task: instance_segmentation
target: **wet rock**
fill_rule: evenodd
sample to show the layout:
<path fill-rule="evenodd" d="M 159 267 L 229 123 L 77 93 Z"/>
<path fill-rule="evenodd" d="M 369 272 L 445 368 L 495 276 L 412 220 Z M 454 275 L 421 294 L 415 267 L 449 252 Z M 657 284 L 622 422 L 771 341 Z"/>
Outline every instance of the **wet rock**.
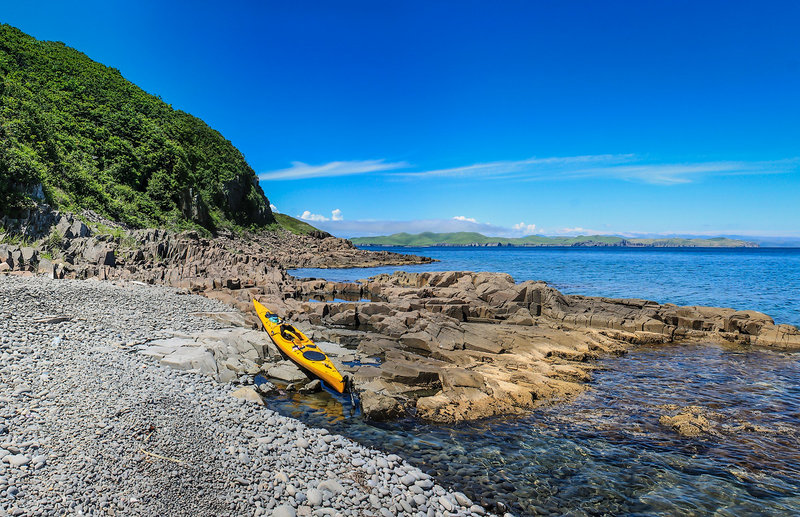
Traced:
<path fill-rule="evenodd" d="M 392 420 L 401 417 L 404 413 L 403 407 L 398 400 L 383 394 L 370 391 L 363 391 L 359 395 L 363 417 L 368 420 L 377 421 L 383 421 Z"/>
<path fill-rule="evenodd" d="M 716 434 L 714 422 L 708 419 L 704 413 L 707 411 L 697 406 L 691 406 L 684 408 L 674 415 L 663 415 L 658 418 L 661 425 L 669 428 L 683 436 L 690 437 L 697 437 L 706 434 Z"/>
<path fill-rule="evenodd" d="M 316 393 L 322 390 L 322 386 L 320 380 L 314 379 L 302 386 L 298 391 L 305 394 Z"/>

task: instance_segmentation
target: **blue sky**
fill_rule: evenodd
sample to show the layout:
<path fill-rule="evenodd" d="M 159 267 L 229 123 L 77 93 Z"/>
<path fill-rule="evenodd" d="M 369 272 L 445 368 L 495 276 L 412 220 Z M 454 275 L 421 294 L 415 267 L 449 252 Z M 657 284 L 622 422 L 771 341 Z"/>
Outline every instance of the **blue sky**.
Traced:
<path fill-rule="evenodd" d="M 800 236 L 800 39 L 798 2 L 466 2 L 44 2 L 3 2 L 0 19 L 42 39 L 62 41 L 96 60 L 119 69 L 125 77 L 174 106 L 201 117 L 240 148 L 257 173 L 271 202 L 283 213 L 304 217 L 340 236 L 431 230 L 476 230 L 496 235 L 601 233 Z"/>

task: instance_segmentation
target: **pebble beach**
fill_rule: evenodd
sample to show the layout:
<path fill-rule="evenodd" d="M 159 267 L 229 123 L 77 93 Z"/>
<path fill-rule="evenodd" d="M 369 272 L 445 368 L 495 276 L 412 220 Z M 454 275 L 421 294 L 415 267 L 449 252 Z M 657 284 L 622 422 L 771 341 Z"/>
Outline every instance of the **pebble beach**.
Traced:
<path fill-rule="evenodd" d="M 237 388 L 194 373 L 171 370 L 135 352 L 136 345 L 177 333 L 217 328 L 217 322 L 190 313 L 231 310 L 220 302 L 168 288 L 137 284 L 8 276 L 0 281 L 0 515 L 387 515 L 482 515 L 487 512 L 459 492 L 451 492 L 396 455 L 388 455 L 281 415 L 261 405 L 231 396 Z"/>

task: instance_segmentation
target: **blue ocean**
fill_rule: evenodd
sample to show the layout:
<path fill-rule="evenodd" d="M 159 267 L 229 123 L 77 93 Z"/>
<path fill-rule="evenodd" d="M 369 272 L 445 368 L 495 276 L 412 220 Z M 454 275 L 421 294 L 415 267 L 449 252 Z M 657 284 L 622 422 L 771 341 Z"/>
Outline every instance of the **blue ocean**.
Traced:
<path fill-rule="evenodd" d="M 427 256 L 441 261 L 430 264 L 401 267 L 406 271 L 434 271 L 455 270 L 503 272 L 511 274 L 516 281 L 542 280 L 568 294 L 615 297 L 640 298 L 681 305 L 701 305 L 760 311 L 769 315 L 778 323 L 787 323 L 800 326 L 800 248 L 580 248 L 564 247 L 542 248 L 433 247 L 419 248 L 363 248 Z M 338 281 L 352 281 L 401 269 L 397 267 L 351 269 L 298 269 L 290 272 L 297 277 L 315 277 Z"/>
<path fill-rule="evenodd" d="M 538 409 L 520 418 L 493 419 L 452 426 L 431 425 L 412 420 L 376 425 L 363 421 L 349 402 L 326 393 L 309 396 L 286 394 L 274 397 L 268 404 L 281 412 L 347 436 L 366 445 L 399 454 L 448 485 L 501 514 L 508 509 L 515 515 L 799 515 L 800 507 L 800 353 L 711 343 L 640 346 L 621 358 L 609 357 L 598 360 L 587 391 L 570 404 Z M 800 324 L 800 249 L 508 248 L 395 248 L 390 251 L 431 256 L 441 262 L 401 268 L 408 271 L 463 270 L 509 272 L 517 281 L 543 280 L 567 293 L 615 297 L 636 297 L 677 304 L 719 306 L 763 311 L 780 323 Z M 681 437 L 658 422 L 673 407 L 697 406 L 712 412 L 720 423 L 716 433 L 694 438 Z M 392 267 L 364 269 L 300 269 L 292 275 L 350 281 L 396 270 Z"/>

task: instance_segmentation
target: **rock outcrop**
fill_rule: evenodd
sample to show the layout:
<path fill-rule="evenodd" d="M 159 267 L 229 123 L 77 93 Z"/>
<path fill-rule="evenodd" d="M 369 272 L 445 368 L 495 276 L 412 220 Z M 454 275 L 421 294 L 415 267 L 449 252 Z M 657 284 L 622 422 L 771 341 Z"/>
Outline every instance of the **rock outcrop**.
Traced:
<path fill-rule="evenodd" d="M 458 272 L 384 274 L 355 283 L 339 283 L 316 279 L 297 279 L 287 274 L 286 267 L 348 267 L 421 262 L 419 257 L 361 251 L 341 239 L 272 233 L 243 238 L 223 235 L 209 240 L 192 231 L 178 234 L 157 230 L 119 231 L 100 235 L 74 216 L 55 215 L 49 223 L 59 232 L 30 245 L 0 245 L 0 274 L 44 274 L 58 278 L 93 278 L 165 284 L 220 300 L 240 312 L 209 315 L 241 328 L 232 334 L 147 344 L 149 353 L 170 367 L 199 370 L 224 382 L 261 373 L 290 384 L 307 378 L 289 363 L 276 362 L 277 356 L 260 333 L 240 329 L 259 326 L 251 304 L 253 297 L 296 324 L 314 340 L 342 345 L 331 357 L 340 369 L 352 377 L 367 418 L 388 419 L 407 414 L 433 421 L 449 422 L 524 412 L 538 405 L 568 400 L 582 391 L 594 368 L 591 360 L 609 354 L 622 354 L 635 345 L 690 340 L 714 341 L 800 350 L 800 331 L 791 325 L 779 325 L 760 312 L 696 306 L 684 307 L 637 299 L 619 299 L 566 295 L 542 282 L 515 283 L 509 274 Z"/>

